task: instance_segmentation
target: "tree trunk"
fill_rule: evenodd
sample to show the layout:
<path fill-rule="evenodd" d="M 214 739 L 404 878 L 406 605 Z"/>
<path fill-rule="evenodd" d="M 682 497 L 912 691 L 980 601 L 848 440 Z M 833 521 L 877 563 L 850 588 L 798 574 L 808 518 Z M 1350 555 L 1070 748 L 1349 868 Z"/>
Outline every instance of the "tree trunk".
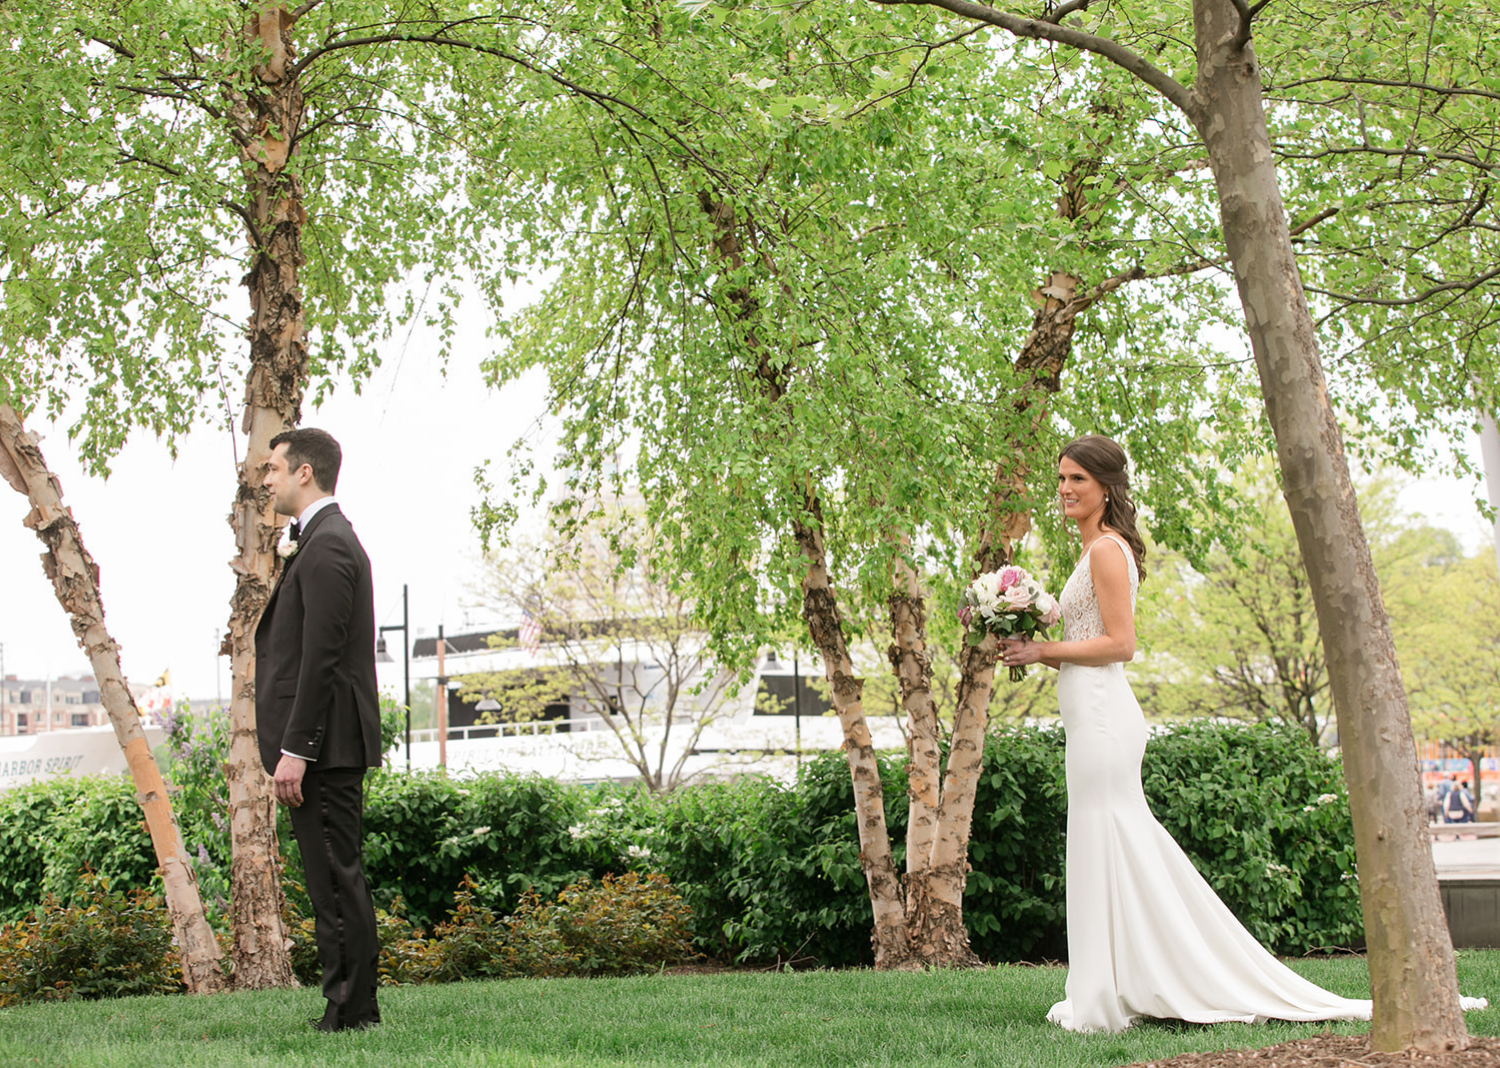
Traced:
<path fill-rule="evenodd" d="M 887 653 L 899 686 L 902 706 L 906 712 L 908 727 L 908 794 L 909 802 L 906 873 L 906 916 L 910 938 L 919 943 L 926 913 L 926 883 L 933 842 L 937 833 L 940 796 L 940 760 L 938 724 L 931 693 L 931 663 L 927 648 L 924 596 L 919 577 L 899 551 L 892 566 L 893 590 L 888 602 L 892 641 Z M 902 539 L 903 549 L 910 541 Z"/>
<path fill-rule="evenodd" d="M 809 520 L 794 523 L 794 534 L 808 564 L 803 583 L 803 616 L 825 665 L 825 674 L 831 688 L 833 707 L 840 720 L 845 738 L 844 746 L 853 784 L 862 863 L 874 914 L 873 942 L 876 968 L 899 968 L 910 964 L 910 950 L 901 885 L 895 869 L 884 811 L 883 792 L 872 739 L 862 708 L 862 679 L 856 677 L 842 626 L 842 620 L 827 570 L 819 506 L 815 498 L 808 500 Z"/>
<path fill-rule="evenodd" d="M 291 16 L 279 6 L 250 17 L 246 34 L 261 41 L 271 55 L 256 72 L 261 85 L 234 101 L 229 114 L 231 130 L 245 164 L 248 184 L 247 226 L 252 260 L 244 280 L 250 295 L 251 315 L 247 331 L 251 352 L 243 419 L 246 448 L 229 522 L 235 533 L 236 553 L 231 563 L 236 579 L 225 645 L 232 662 L 230 760 L 227 768 L 233 854 L 232 887 L 235 986 L 240 990 L 295 986 L 282 919 L 283 900 L 271 779 L 262 766 L 256 737 L 254 631 L 279 568 L 276 544 L 282 525 L 262 484 L 270 454 L 269 439 L 298 423 L 308 364 L 298 271 L 305 261 L 299 243 L 305 217 L 300 181 L 287 169 L 291 140 L 301 125 L 304 104 L 298 84 L 286 76 L 292 62 Z"/>
<path fill-rule="evenodd" d="M 992 638 L 977 647 L 965 645 L 960 658 L 961 676 L 948 762 L 942 781 L 932 831 L 921 840 L 908 836 L 908 918 L 917 957 L 925 963 L 968 967 L 981 962 L 970 948 L 961 905 L 968 871 L 967 855 L 975 798 L 983 764 L 983 752 L 998 646 Z M 1077 294 L 1078 278 L 1055 271 L 1038 292 L 1039 303 L 1032 330 L 1016 360 L 1016 369 L 1032 377 L 1013 400 L 1014 410 L 1036 428 L 1046 416 L 1045 396 L 1058 390 L 1062 368 L 1070 352 L 1076 314 L 1094 298 Z M 1023 451 L 1018 442 L 1007 458 L 997 463 L 990 493 L 989 517 L 974 550 L 977 573 L 992 571 L 1010 562 L 1016 542 L 1030 530 L 1029 511 L 1017 504 L 1025 499 L 1028 470 Z M 1082 201 L 1066 195 L 1059 203 L 1060 214 L 1073 218 Z M 904 699 L 907 695 L 908 676 L 898 671 Z M 893 635 L 897 618 L 893 603 Z M 918 736 L 913 720 L 913 745 Z"/>
<path fill-rule="evenodd" d="M 1327 393 L 1312 324 L 1294 257 L 1265 122 L 1258 65 L 1248 40 L 1239 41 L 1240 16 L 1231 0 L 1194 0 L 1198 69 L 1195 121 L 1209 151 L 1226 239 L 1277 448 L 1284 489 L 1316 605 L 1351 798 L 1374 1009 L 1372 1044 L 1376 1050 L 1463 1048 L 1468 1039 L 1457 990 L 1452 949 L 1435 876 L 1407 706 L 1387 618 L 1362 526 L 1336 420 Z"/>
<path fill-rule="evenodd" d="M 85 548 L 71 511 L 63 505 L 59 482 L 47 468 L 35 438 L 25 431 L 19 414 L 8 404 L 0 404 L 0 474 L 31 501 L 32 509 L 25 522 L 48 547 L 42 562 L 81 646 L 88 655 L 105 707 L 127 761 L 159 866 L 168 910 L 172 919 L 184 982 L 192 993 L 215 993 L 224 987 L 219 948 L 205 915 L 194 873 L 173 814 L 165 782 L 155 762 L 140 723 L 140 715 L 122 673 L 118 648 L 105 626 L 97 566 Z"/>
<path fill-rule="evenodd" d="M 963 918 L 962 902 L 968 869 L 967 854 L 977 785 L 982 770 L 985 731 L 995 664 L 999 649 L 997 640 L 989 635 L 979 647 L 965 645 L 948 760 L 942 785 L 937 832 L 931 847 L 931 858 L 927 866 L 925 913 L 916 952 L 925 963 L 970 966 L 982 963 L 970 948 Z"/>
<path fill-rule="evenodd" d="M 882 787 L 861 696 L 863 682 L 854 673 L 835 592 L 830 581 L 821 526 L 821 509 L 815 492 L 809 488 L 805 499 L 806 517 L 793 522 L 793 535 L 804 555 L 807 569 L 803 582 L 803 616 L 823 660 L 835 710 L 841 722 L 853 785 L 861 864 L 866 877 L 874 918 L 872 937 L 877 968 L 903 967 L 909 962 L 909 946 L 900 881 L 895 870 L 885 818 Z M 790 364 L 774 365 L 759 333 L 760 305 L 752 290 L 745 286 L 726 293 L 743 334 L 742 343 L 757 356 L 755 382 L 773 404 L 783 397 Z M 745 265 L 744 247 L 739 236 L 740 224 L 733 205 L 702 189 L 698 195 L 701 210 L 715 227 L 714 254 L 736 271 Z M 761 250 L 757 260 L 773 271 L 767 252 Z"/>

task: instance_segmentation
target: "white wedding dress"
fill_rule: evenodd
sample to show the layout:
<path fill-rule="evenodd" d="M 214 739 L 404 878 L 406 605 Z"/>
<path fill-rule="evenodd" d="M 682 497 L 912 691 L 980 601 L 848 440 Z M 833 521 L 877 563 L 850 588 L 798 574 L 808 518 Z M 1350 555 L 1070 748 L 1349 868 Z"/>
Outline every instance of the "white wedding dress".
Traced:
<path fill-rule="evenodd" d="M 1085 666 L 1063 663 L 1058 676 L 1058 698 L 1066 735 L 1067 818 L 1066 897 L 1069 964 L 1065 1000 L 1053 1006 L 1047 1019 L 1073 1031 L 1120 1031 L 1141 1015 L 1210 1024 L 1229 1021 L 1370 1019 L 1372 1002 L 1339 997 L 1300 977 L 1263 948 L 1239 923 L 1148 808 L 1139 773 L 1147 736 L 1143 713 L 1128 684 L 1123 665 Z M 1105 635 L 1086 553 L 1061 593 L 1066 642 Z M 1139 579 L 1132 552 L 1117 535 L 1097 538 L 1090 551 L 1124 551 L 1129 571 L 1133 609 Z M 1465 999 L 1465 1008 L 1482 1006 L 1482 999 Z"/>

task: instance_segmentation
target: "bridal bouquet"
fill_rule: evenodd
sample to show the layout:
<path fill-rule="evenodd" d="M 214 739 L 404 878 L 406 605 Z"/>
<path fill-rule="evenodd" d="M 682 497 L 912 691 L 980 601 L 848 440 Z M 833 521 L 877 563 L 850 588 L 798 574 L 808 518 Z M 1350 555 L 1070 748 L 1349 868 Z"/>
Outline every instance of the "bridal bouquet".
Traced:
<path fill-rule="evenodd" d="M 979 645 L 989 633 L 1004 638 L 1046 636 L 1046 628 L 1059 622 L 1062 613 L 1059 603 L 1024 568 L 1009 566 L 980 575 L 964 589 L 960 599 L 959 618 L 966 629 L 965 641 L 970 645 Z M 1019 683 L 1025 676 L 1025 666 L 1010 667 L 1010 681 Z"/>

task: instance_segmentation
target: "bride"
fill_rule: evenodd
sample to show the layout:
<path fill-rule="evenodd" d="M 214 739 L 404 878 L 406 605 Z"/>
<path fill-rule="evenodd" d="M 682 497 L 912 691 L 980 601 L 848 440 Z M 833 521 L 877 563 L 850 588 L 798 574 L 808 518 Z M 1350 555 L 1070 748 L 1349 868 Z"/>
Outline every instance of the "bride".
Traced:
<path fill-rule="evenodd" d="M 1130 495 L 1125 452 L 1110 438 L 1090 434 L 1066 445 L 1059 458 L 1059 491 L 1065 515 L 1077 524 L 1082 542 L 1081 558 L 1062 592 L 1063 641 L 1002 641 L 1002 663 L 1012 665 L 1040 663 L 1059 669 L 1058 698 L 1066 736 L 1067 819 L 1066 899 L 1069 964 L 1065 1000 L 1052 1007 L 1048 1019 L 1074 1031 L 1121 1031 L 1142 1015 L 1204 1023 L 1274 1019 L 1298 1021 L 1371 1018 L 1371 1001 L 1341 998 L 1300 977 L 1263 948 L 1239 923 L 1152 814 L 1143 792 L 1139 770 L 1147 736 L 1145 721 L 1123 671 L 1135 650 L 1133 611 L 1145 553 Z"/>

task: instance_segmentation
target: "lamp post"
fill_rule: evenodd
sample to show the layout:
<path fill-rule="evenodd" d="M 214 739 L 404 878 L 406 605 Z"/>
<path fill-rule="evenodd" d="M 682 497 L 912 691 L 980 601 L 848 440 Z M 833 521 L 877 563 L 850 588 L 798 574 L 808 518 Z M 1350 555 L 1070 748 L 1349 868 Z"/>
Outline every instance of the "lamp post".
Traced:
<path fill-rule="evenodd" d="M 445 655 L 451 648 L 444 635 L 444 627 L 440 623 L 438 630 L 436 649 L 438 664 L 438 675 L 435 696 L 435 721 L 438 727 L 439 759 L 439 766 L 443 774 L 447 772 L 446 754 L 448 735 L 448 692 L 450 681 L 445 668 Z"/>
<path fill-rule="evenodd" d="M 378 662 L 389 663 L 395 662 L 387 652 L 384 634 L 388 631 L 401 631 L 403 636 L 404 707 L 405 721 L 405 752 L 407 773 L 411 771 L 411 705 L 409 659 L 409 605 L 408 586 L 403 583 L 403 621 L 401 625 L 382 626 L 378 628 L 379 634 L 376 649 L 376 658 Z"/>

